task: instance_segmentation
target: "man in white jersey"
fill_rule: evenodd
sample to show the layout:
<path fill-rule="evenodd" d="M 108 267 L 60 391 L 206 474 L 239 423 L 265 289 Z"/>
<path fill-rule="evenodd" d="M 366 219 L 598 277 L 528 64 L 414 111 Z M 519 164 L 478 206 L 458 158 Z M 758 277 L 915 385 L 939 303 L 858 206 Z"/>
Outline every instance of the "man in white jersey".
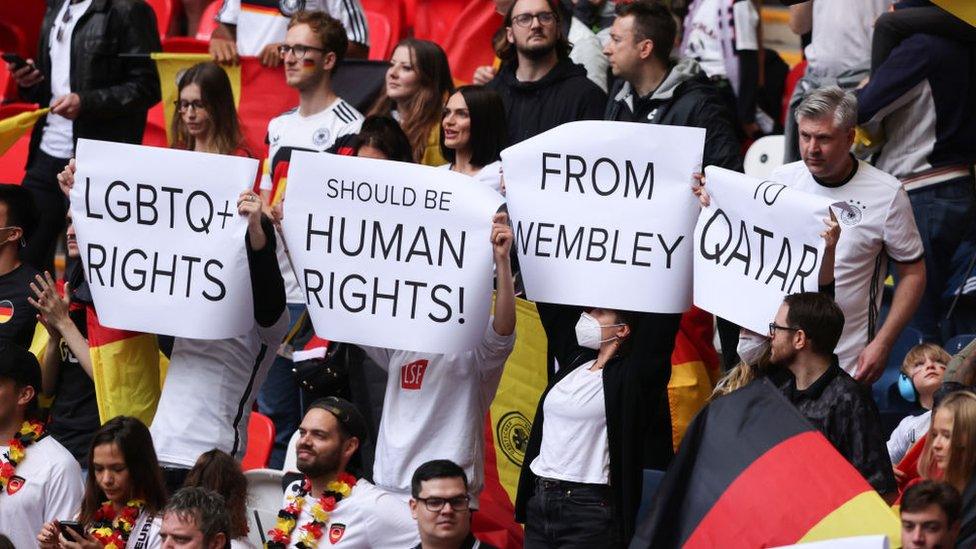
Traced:
<path fill-rule="evenodd" d="M 324 152 L 341 136 L 358 133 L 363 117 L 356 109 L 335 94 L 332 88 L 332 76 L 346 52 L 348 42 L 345 30 L 337 20 L 321 12 L 301 12 L 291 20 L 281 52 L 285 67 L 286 83 L 299 91 L 300 105 L 271 120 L 268 127 L 267 141 L 270 153 L 263 163 L 260 187 L 265 207 L 279 206 L 283 198 L 290 155 L 296 150 Z M 269 463 L 270 467 L 280 468 L 284 460 L 289 437 L 297 429 L 301 416 L 299 389 L 294 378 L 291 359 L 280 355 L 272 365 L 258 401 L 260 411 L 272 419 L 276 428 L 276 441 Z M 305 302 L 284 241 L 280 241 L 277 253 L 281 272 L 285 282 L 286 298 L 293 323 L 299 319 L 305 307 Z"/>
<path fill-rule="evenodd" d="M 835 266 L 835 298 L 845 317 L 843 333 L 835 351 L 841 367 L 859 381 L 873 383 L 883 372 L 889 351 L 918 306 L 925 284 L 925 269 L 922 244 L 908 197 L 898 180 L 850 154 L 857 112 L 857 100 L 852 94 L 832 85 L 810 93 L 796 109 L 802 160 L 782 166 L 772 173 L 770 180 L 835 200 L 843 212 L 839 219 L 844 228 L 837 246 Z M 889 258 L 894 265 L 897 282 L 890 311 L 883 325 L 877 321 Z"/>
<path fill-rule="evenodd" d="M 305 476 L 286 487 L 281 513 L 293 518 L 294 522 L 279 520 L 275 529 L 269 532 L 267 547 L 273 549 L 295 548 L 305 533 L 320 532 L 321 537 L 316 541 L 320 547 L 336 545 L 351 548 L 408 548 L 419 542 L 419 536 L 407 506 L 398 498 L 377 488 L 364 479 L 356 479 L 347 472 L 347 467 L 367 435 L 366 421 L 353 404 L 337 397 L 327 397 L 311 404 L 301 423 L 296 451 L 297 467 Z M 331 496 L 337 502 L 331 511 L 319 505 L 320 498 Z"/>
<path fill-rule="evenodd" d="M 46 522 L 59 519 L 72 519 L 77 514 L 84 491 L 80 468 L 73 456 L 52 437 L 42 435 L 38 440 L 33 434 L 25 436 L 29 420 L 35 419 L 41 385 L 40 367 L 35 357 L 28 351 L 11 343 L 0 343 L 0 534 L 6 535 L 17 548 L 36 547 L 36 536 Z M 14 449 L 11 440 L 17 440 L 24 450 Z"/>
<path fill-rule="evenodd" d="M 290 19 L 300 11 L 322 12 L 340 21 L 350 39 L 348 57 L 366 59 L 368 54 L 369 42 L 367 22 L 359 0 L 224 0 L 217 16 L 218 26 L 211 37 L 210 50 L 216 61 L 223 63 L 236 62 L 238 56 L 258 56 L 264 65 L 276 67 L 282 62 L 277 49 L 284 42 Z"/>
<path fill-rule="evenodd" d="M 495 315 L 477 347 L 469 351 L 447 354 L 438 354 L 369 347 L 363 347 L 367 354 L 389 374 L 376 447 L 373 478 L 377 486 L 395 493 L 406 504 L 410 500 L 412 475 L 419 466 L 432 459 L 449 459 L 463 468 L 470 482 L 471 506 L 478 509 L 478 497 L 484 485 L 483 465 L 484 461 L 484 419 L 501 379 L 504 364 L 513 348 L 515 339 L 515 301 L 510 260 L 512 233 L 504 214 L 496 214 L 491 237 L 497 280 Z"/>

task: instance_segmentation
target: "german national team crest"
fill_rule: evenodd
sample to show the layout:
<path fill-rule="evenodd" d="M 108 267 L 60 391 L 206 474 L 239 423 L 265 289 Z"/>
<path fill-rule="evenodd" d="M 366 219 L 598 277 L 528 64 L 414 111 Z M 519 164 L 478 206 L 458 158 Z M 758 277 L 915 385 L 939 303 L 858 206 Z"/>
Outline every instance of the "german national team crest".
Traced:
<path fill-rule="evenodd" d="M 291 17 L 296 13 L 304 9 L 306 2 L 305 0 L 279 0 L 279 9 L 281 13 L 287 17 Z"/>
<path fill-rule="evenodd" d="M 330 543 L 334 545 L 338 543 L 342 537 L 346 528 L 345 524 L 339 523 L 335 523 L 330 526 L 329 533 L 329 539 Z"/>
<path fill-rule="evenodd" d="M 21 489 L 25 483 L 25 478 L 18 476 L 12 476 L 7 485 L 6 490 L 7 494 L 11 496 L 13 495 Z"/>
<path fill-rule="evenodd" d="M 328 143 L 331 134 L 329 128 L 324 127 L 315 131 L 313 135 L 313 144 L 318 147 L 321 147 Z"/>

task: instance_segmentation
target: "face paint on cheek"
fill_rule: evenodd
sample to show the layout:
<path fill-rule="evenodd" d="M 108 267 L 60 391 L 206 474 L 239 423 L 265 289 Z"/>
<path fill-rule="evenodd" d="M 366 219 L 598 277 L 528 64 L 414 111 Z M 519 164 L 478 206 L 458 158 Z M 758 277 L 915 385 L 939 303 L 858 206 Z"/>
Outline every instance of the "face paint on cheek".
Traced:
<path fill-rule="evenodd" d="M 316 64 L 314 60 L 308 59 L 302 59 L 302 65 L 303 71 L 307 72 L 311 72 L 315 70 Z"/>

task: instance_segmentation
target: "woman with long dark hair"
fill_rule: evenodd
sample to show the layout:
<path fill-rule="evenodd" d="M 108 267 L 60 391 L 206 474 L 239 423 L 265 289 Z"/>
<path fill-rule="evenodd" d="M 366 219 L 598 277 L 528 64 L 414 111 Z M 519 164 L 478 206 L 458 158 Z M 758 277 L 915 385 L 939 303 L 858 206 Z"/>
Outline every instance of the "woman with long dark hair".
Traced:
<path fill-rule="evenodd" d="M 150 549 L 159 546 L 160 512 L 165 504 L 166 492 L 149 429 L 135 417 L 119 416 L 109 421 L 98 430 L 93 438 L 89 454 L 89 467 L 83 500 L 77 520 L 83 527 L 85 535 L 81 536 L 69 529 L 66 536 L 61 536 L 59 521 L 53 521 L 46 524 L 38 536 L 38 545 L 43 549 L 99 549 L 113 544 L 117 547 L 135 548 L 137 539 L 143 538 L 140 548 Z"/>
<path fill-rule="evenodd" d="M 171 124 L 171 147 L 202 152 L 252 157 L 245 143 L 235 105 L 230 81 L 225 71 L 214 62 L 203 62 L 190 67 L 178 79 L 179 98 L 176 102 L 176 111 Z"/>
<path fill-rule="evenodd" d="M 391 116 L 399 122 L 411 144 L 414 162 L 437 167 L 445 162 L 439 147 L 439 124 L 444 103 L 454 87 L 446 54 L 440 46 L 430 41 L 407 38 L 398 43 L 391 58 L 391 65 L 387 72 L 385 88 L 368 114 Z"/>
<path fill-rule="evenodd" d="M 460 87 L 449 98 L 443 110 L 443 117 L 441 122 L 440 145 L 442 155 L 449 163 L 444 165 L 454 171 L 474 177 L 488 185 L 498 192 L 502 192 L 500 152 L 508 145 L 508 134 L 503 103 L 499 94 L 482 86 L 473 85 Z"/>

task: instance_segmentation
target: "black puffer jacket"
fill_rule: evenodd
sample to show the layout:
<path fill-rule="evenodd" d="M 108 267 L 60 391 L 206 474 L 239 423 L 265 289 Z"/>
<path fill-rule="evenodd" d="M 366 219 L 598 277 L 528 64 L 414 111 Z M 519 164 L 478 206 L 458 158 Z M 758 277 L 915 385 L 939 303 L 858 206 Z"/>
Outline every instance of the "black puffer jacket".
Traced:
<path fill-rule="evenodd" d="M 141 0 L 93 0 L 88 9 L 78 20 L 71 37 L 71 64 L 70 87 L 81 99 L 80 112 L 73 125 L 73 138 L 88 138 L 119 142 L 141 143 L 148 109 L 161 99 L 160 85 L 153 61 L 146 55 L 161 49 L 155 16 L 148 4 Z M 46 106 L 52 101 L 51 82 L 50 34 L 65 0 L 48 0 L 40 35 L 36 65 L 45 79 L 30 88 L 20 88 L 20 94 L 25 99 Z M 37 149 L 45 122 L 43 117 L 35 126 L 31 141 L 29 167 Z M 124 54 L 140 54 L 146 57 L 125 57 Z"/>
<path fill-rule="evenodd" d="M 516 63 L 506 63 L 487 87 L 495 90 L 501 95 L 506 111 L 509 132 L 510 144 L 515 144 L 567 122 L 579 120 L 600 120 L 607 101 L 606 94 L 595 84 L 586 78 L 586 70 L 568 59 L 562 59 L 552 70 L 539 80 L 530 82 L 520 82 L 515 75 Z"/>
<path fill-rule="evenodd" d="M 649 97 L 638 98 L 629 83 L 620 79 L 611 92 L 612 99 L 608 104 L 605 115 L 606 120 L 625 121 L 706 128 L 706 136 L 703 155 L 703 166 L 713 165 L 740 172 L 744 166 L 734 124 L 735 114 L 730 111 L 714 84 L 710 82 L 694 60 L 686 59 L 671 67 L 665 79 Z"/>

